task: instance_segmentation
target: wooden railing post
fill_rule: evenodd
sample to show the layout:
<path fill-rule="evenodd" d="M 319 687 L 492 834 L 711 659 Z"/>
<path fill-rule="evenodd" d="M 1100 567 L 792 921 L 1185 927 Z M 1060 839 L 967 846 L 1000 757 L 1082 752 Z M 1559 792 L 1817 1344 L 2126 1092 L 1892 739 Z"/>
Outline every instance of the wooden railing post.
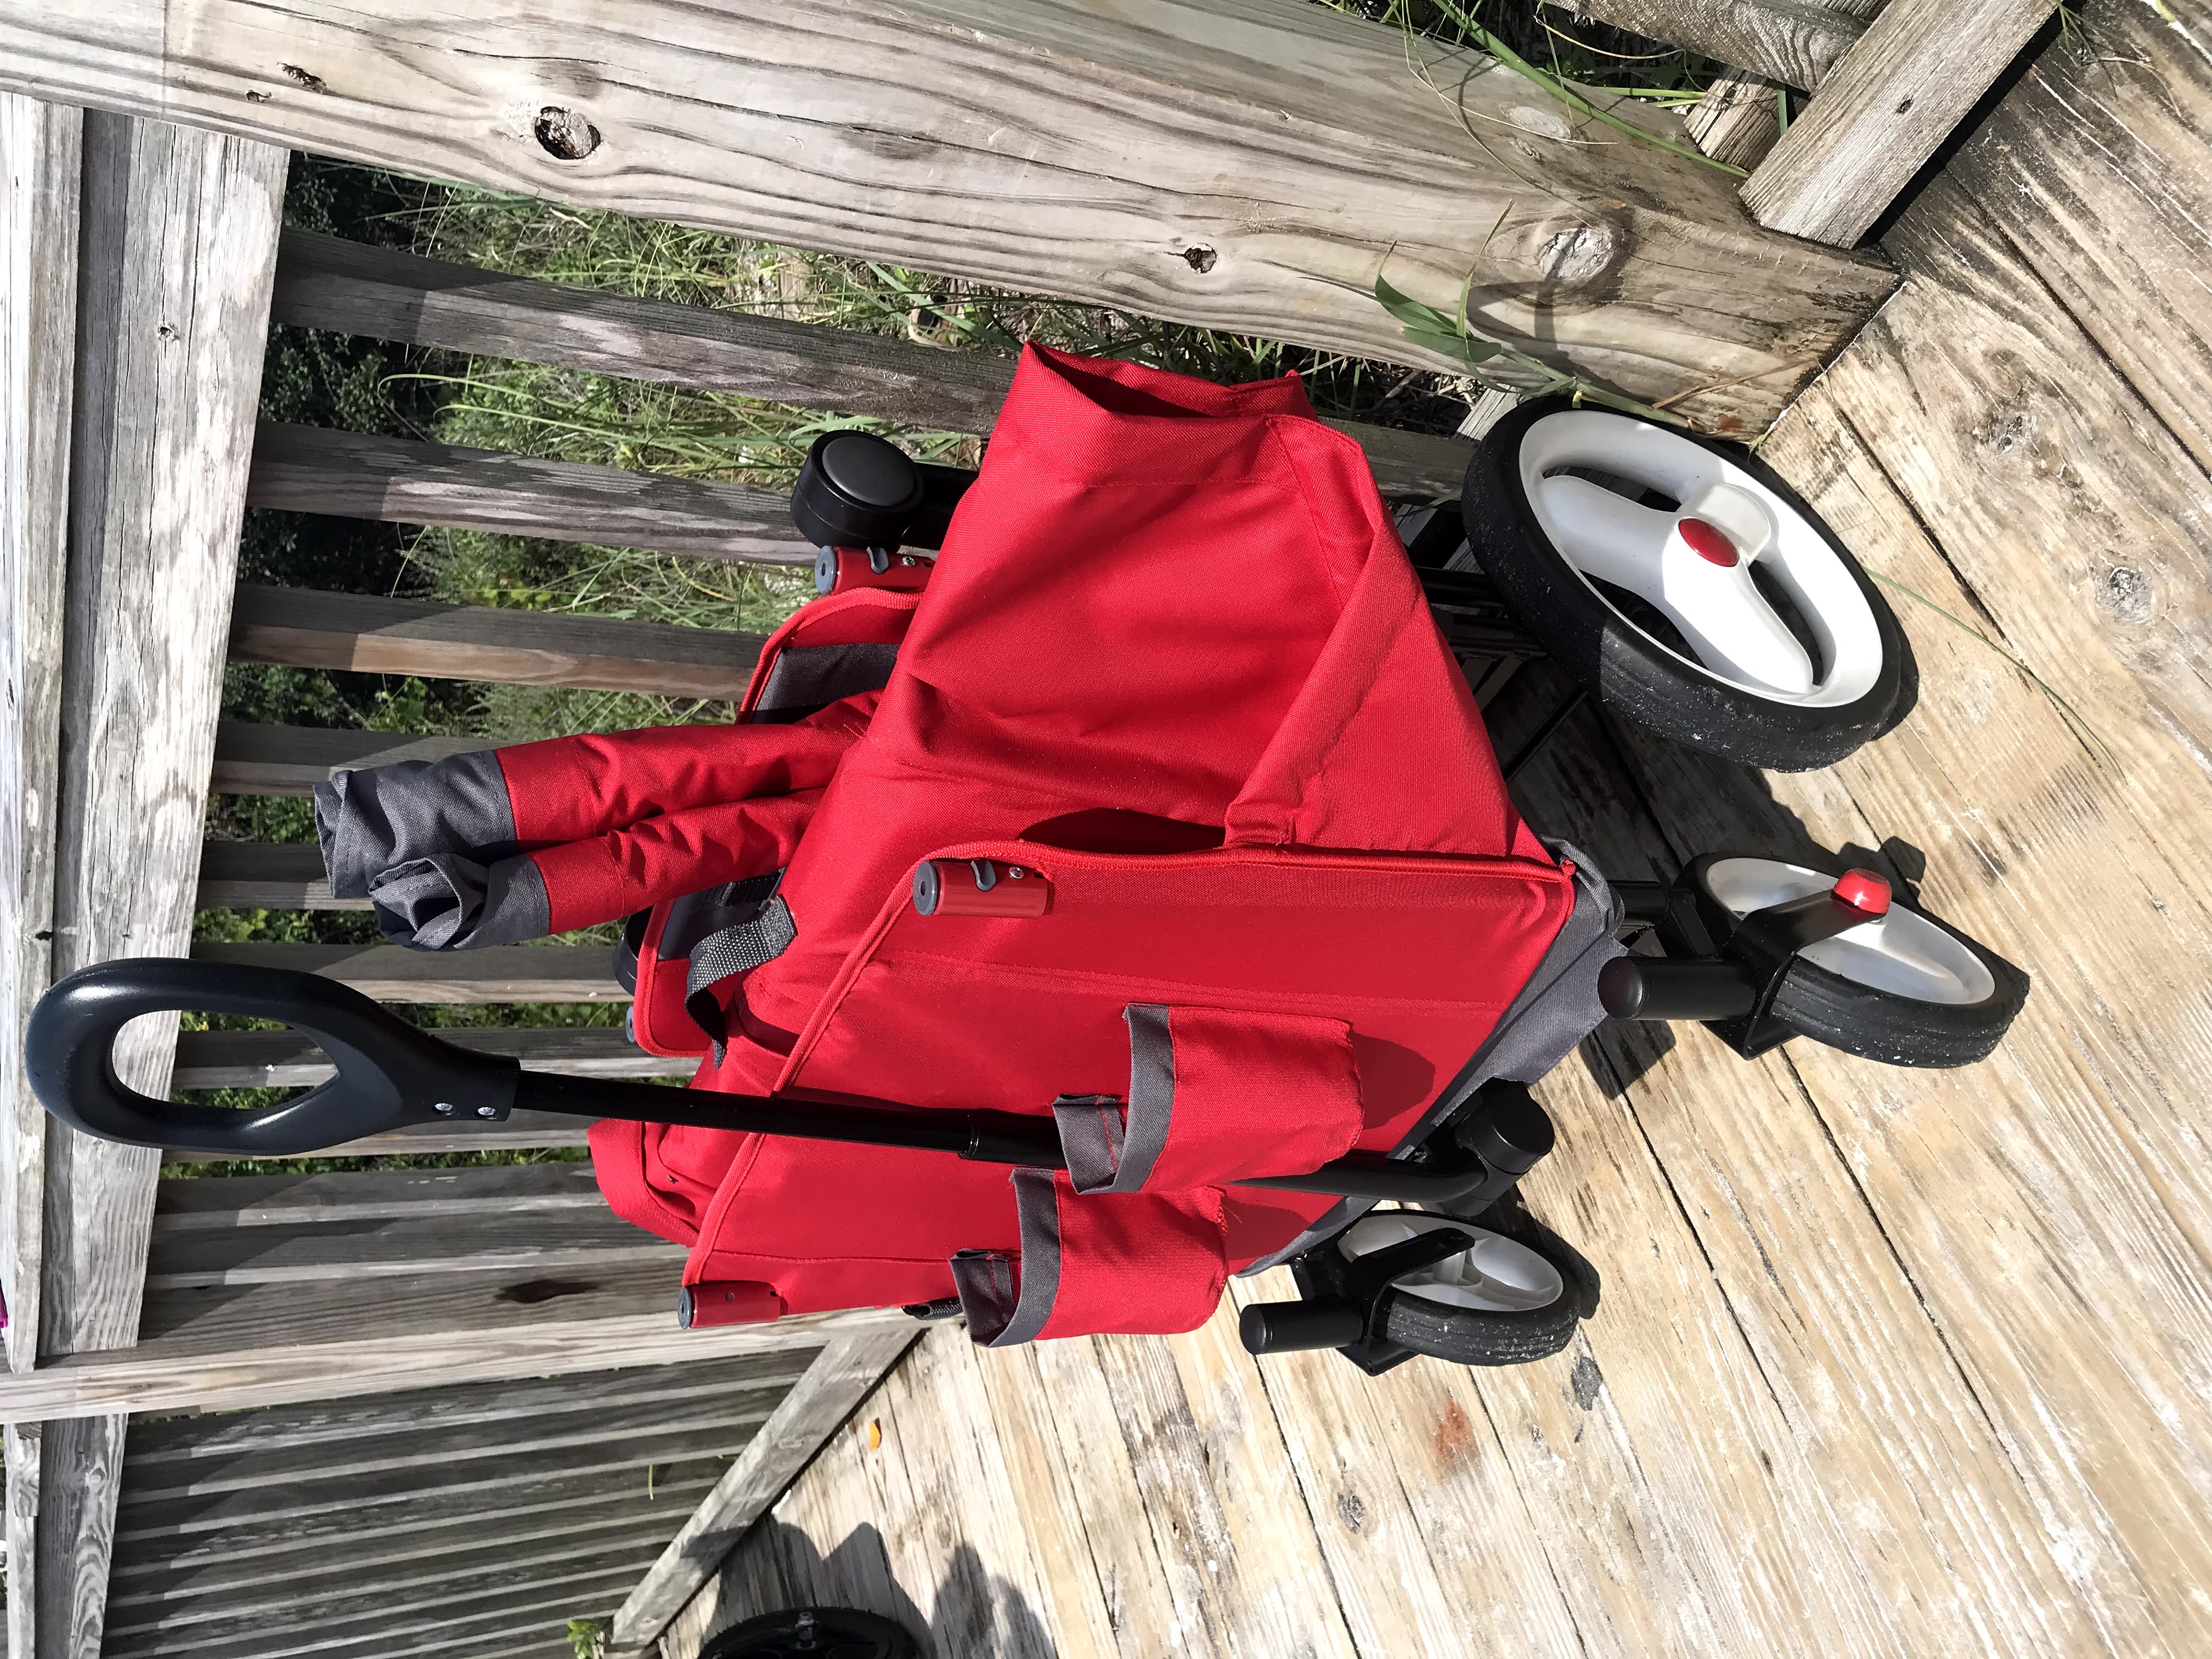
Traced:
<path fill-rule="evenodd" d="M 177 119 L 388 167 L 822 249 L 1427 368 L 1455 366 L 1407 340 L 1373 298 L 1378 274 L 1418 299 L 1448 308 L 1468 285 L 1478 326 L 1593 379 L 1732 431 L 1762 428 L 1894 285 L 1878 262 L 1761 231 L 1743 213 L 1729 176 L 1694 156 L 1676 117 L 1621 99 L 1612 112 L 1662 144 L 1602 128 L 1492 61 L 1296 0 L 793 0 L 770 8 L 699 8 L 672 0 L 561 0 L 489 10 L 415 0 L 360 0 L 341 10 L 246 0 L 197 0 L 185 29 L 158 0 L 15 0 L 0 17 L 0 85 Z"/>

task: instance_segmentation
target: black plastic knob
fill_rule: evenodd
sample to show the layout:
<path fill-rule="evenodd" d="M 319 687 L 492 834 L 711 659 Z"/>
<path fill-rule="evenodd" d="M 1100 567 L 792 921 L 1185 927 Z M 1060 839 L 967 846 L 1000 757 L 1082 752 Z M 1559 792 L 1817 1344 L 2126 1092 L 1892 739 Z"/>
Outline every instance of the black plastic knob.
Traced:
<path fill-rule="evenodd" d="M 824 434 L 813 443 L 792 494 L 791 510 L 800 533 L 818 547 L 896 549 L 902 543 L 927 494 L 921 467 L 887 440 L 856 428 Z"/>

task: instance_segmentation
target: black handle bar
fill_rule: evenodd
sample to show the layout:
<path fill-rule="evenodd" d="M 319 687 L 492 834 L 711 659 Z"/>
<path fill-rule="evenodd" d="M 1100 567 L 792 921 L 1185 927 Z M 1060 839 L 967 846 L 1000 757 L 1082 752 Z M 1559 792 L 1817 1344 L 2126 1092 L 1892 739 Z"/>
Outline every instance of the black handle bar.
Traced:
<path fill-rule="evenodd" d="M 465 1051 L 410 1024 L 361 993 L 325 976 L 283 969 L 139 957 L 96 965 L 58 981 L 40 1000 L 27 1025 L 27 1067 L 31 1086 L 51 1113 L 78 1131 L 125 1144 L 232 1157 L 295 1157 L 411 1125 L 465 1119 L 496 1121 L 517 1109 L 954 1153 L 969 1159 L 1057 1170 L 1066 1164 L 1052 1118 L 992 1110 L 924 1110 L 874 1100 L 860 1103 L 750 1096 L 524 1071 L 514 1059 Z M 158 1101 L 128 1087 L 115 1076 L 112 1047 L 123 1026 L 141 1015 L 194 1010 L 274 1019 L 308 1034 L 336 1066 L 337 1075 L 303 1094 L 269 1107 L 239 1111 Z M 1438 1203 L 1510 1183 L 1515 1173 L 1471 1153 L 1447 1166 L 1355 1153 L 1306 1176 L 1258 1178 L 1241 1184 L 1335 1195 Z"/>

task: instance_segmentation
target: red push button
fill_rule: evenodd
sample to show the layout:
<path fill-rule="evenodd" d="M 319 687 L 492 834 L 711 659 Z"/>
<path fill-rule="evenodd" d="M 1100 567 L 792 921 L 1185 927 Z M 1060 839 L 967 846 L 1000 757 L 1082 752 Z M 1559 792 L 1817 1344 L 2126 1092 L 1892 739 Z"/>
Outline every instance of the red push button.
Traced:
<path fill-rule="evenodd" d="M 1721 568 L 1732 568 L 1739 563 L 1741 556 L 1735 544 L 1723 531 L 1709 522 L 1693 518 L 1686 518 L 1679 522 L 1677 528 L 1686 545 L 1701 558 Z"/>
<path fill-rule="evenodd" d="M 1832 893 L 1839 901 L 1871 918 L 1877 918 L 1886 915 L 1891 907 L 1892 890 L 1887 881 L 1879 874 L 1863 869 L 1852 869 L 1836 882 Z"/>

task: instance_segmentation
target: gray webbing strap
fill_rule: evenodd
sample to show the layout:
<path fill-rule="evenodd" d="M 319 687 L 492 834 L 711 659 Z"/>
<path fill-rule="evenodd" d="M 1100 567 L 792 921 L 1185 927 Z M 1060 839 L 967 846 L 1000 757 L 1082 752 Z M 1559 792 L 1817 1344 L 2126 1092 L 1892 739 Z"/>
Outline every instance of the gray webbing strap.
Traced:
<path fill-rule="evenodd" d="M 722 1063 L 729 1037 L 725 1012 L 714 990 L 722 982 L 777 958 L 796 939 L 796 926 L 787 903 L 775 890 L 782 872 L 733 884 L 716 896 L 722 915 L 735 915 L 737 919 L 698 939 L 690 949 L 686 980 L 685 1010 L 713 1042 L 715 1064 Z"/>

